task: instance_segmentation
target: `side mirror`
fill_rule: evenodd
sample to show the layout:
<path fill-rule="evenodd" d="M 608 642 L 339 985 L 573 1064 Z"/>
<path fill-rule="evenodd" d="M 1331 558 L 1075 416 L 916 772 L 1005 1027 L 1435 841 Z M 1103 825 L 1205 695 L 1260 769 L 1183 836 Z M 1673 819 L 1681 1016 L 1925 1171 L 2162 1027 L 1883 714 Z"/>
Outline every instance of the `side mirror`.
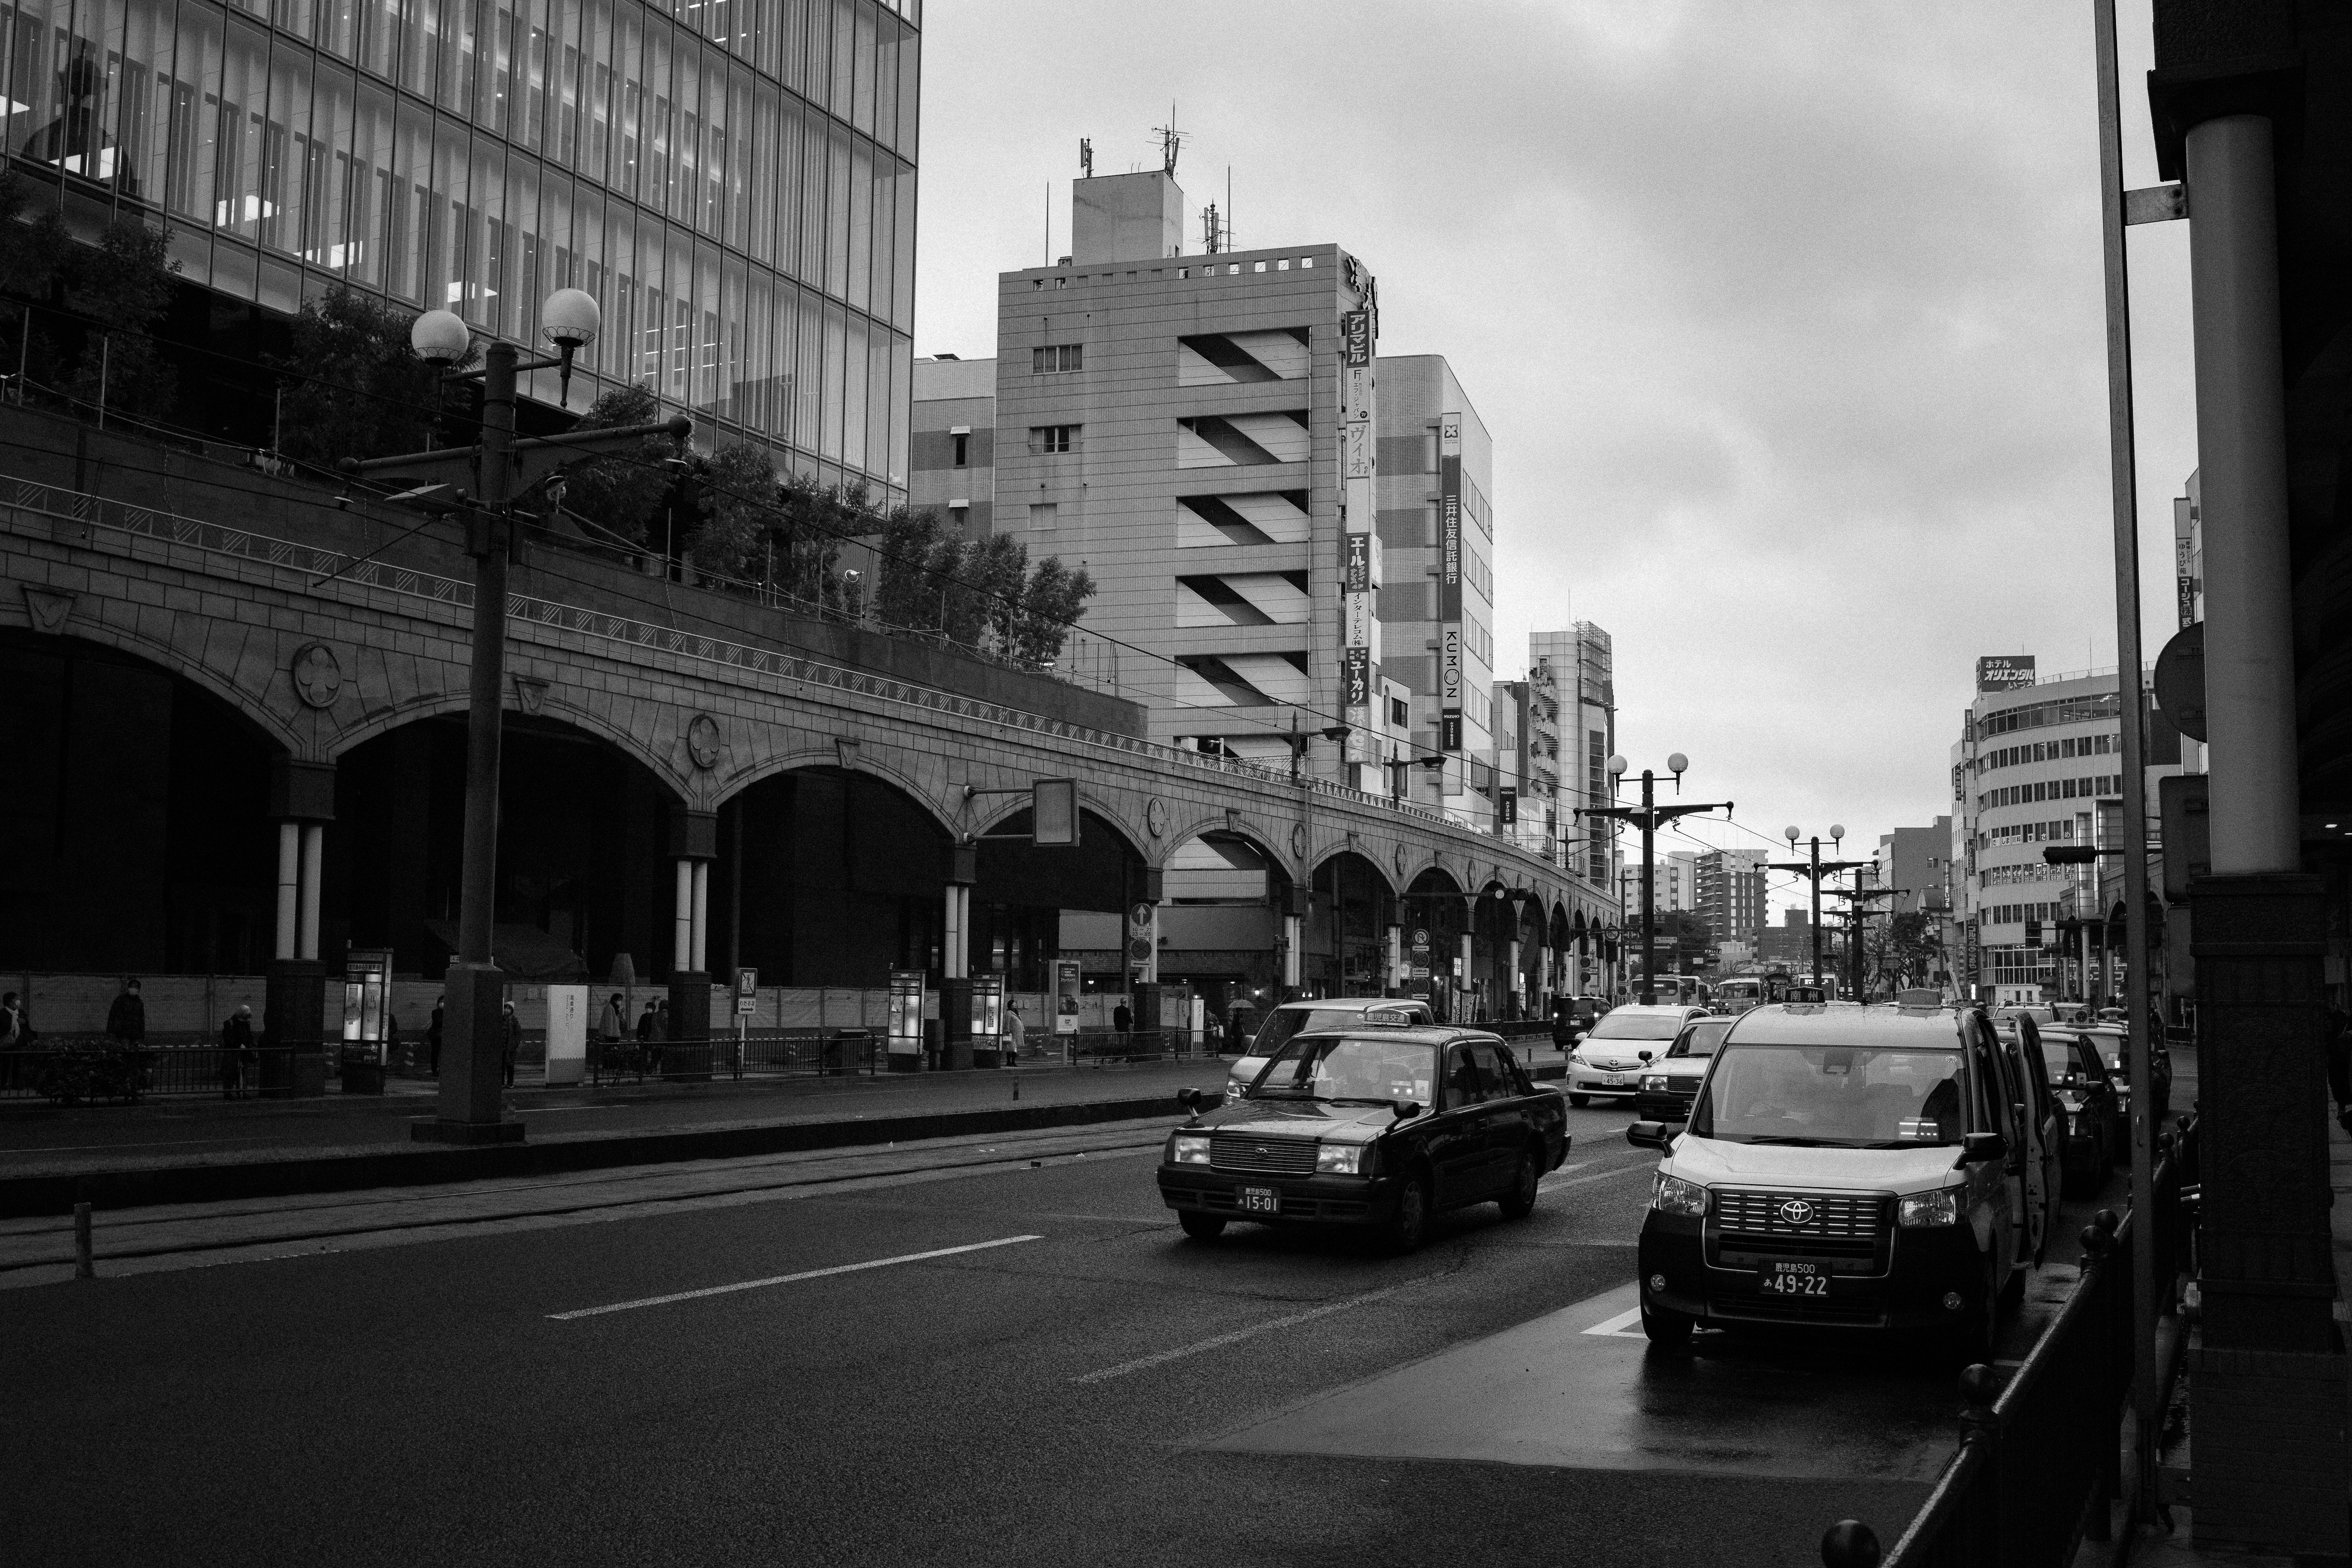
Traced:
<path fill-rule="evenodd" d="M 1414 1119 L 1423 1113 L 1424 1109 L 1420 1102 L 1410 1100 L 1398 1100 L 1391 1102 L 1396 1122 L 1400 1123 Z"/>
<path fill-rule="evenodd" d="M 1184 1106 L 1195 1116 L 1201 1114 L 1204 1102 L 1211 1098 L 1197 1089 L 1187 1088 L 1179 1089 L 1176 1093 L 1177 1102 Z"/>
<path fill-rule="evenodd" d="M 1628 1143 L 1633 1146 L 1664 1150 L 1670 1136 L 1665 1123 L 1651 1121 L 1637 1121 L 1628 1126 L 1625 1136 Z"/>
<path fill-rule="evenodd" d="M 1998 1132 L 1977 1132 L 1964 1135 L 1962 1157 L 1962 1163 L 1978 1163 L 2005 1159 L 2008 1153 L 2008 1144 L 2004 1136 Z"/>
<path fill-rule="evenodd" d="M 1653 1053 L 1647 1050 L 1643 1050 L 1637 1053 L 1639 1060 L 1645 1065 L 1653 1059 Z"/>

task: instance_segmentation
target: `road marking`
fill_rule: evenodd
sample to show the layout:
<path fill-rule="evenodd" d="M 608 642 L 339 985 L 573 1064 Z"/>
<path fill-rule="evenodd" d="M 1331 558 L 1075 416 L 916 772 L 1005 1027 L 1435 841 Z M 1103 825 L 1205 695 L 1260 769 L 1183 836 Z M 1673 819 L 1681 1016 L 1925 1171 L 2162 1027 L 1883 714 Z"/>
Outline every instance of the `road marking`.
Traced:
<path fill-rule="evenodd" d="M 1625 1331 L 1639 1322 L 1641 1310 L 1638 1305 L 1633 1309 L 1613 1316 L 1582 1331 L 1585 1335 L 1610 1337 L 1646 1338 L 1646 1333 L 1637 1331 L 1630 1333 Z"/>
<path fill-rule="evenodd" d="M 1186 1345 L 1139 1358 L 1073 1378 L 1074 1384 L 1086 1385 L 1105 1382 L 1181 1358 L 1205 1352 L 1269 1332 L 1296 1325 L 1392 1296 L 1406 1286 L 1400 1284 L 1329 1303 Z"/>
<path fill-rule="evenodd" d="M 1637 1163 L 1554 1184 L 1555 1188 L 1574 1187 L 1633 1173 L 1653 1173 L 1655 1167 L 1646 1163 Z"/>
<path fill-rule="evenodd" d="M 549 1315 L 550 1321 L 563 1321 L 840 1275 L 970 1253 L 1044 1239 L 1040 1235 L 1025 1235 L 923 1252 L 680 1292 Z"/>

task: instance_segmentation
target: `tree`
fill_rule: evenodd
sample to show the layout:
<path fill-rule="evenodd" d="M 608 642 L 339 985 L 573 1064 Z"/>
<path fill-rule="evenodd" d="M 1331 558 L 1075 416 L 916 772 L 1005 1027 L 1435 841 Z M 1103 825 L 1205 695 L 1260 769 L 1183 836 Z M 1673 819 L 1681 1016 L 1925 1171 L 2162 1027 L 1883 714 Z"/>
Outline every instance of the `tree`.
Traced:
<path fill-rule="evenodd" d="M 372 295 L 335 283 L 322 299 L 306 300 L 291 329 L 291 353 L 275 363 L 301 378 L 285 388 L 279 450 L 299 461 L 328 468 L 346 458 L 365 458 L 420 450 L 429 443 L 440 400 L 439 368 L 416 357 L 408 341 L 415 316 Z"/>
<path fill-rule="evenodd" d="M 1056 660 L 1074 624 L 1082 615 L 1097 586 L 1084 567 L 1072 573 L 1057 557 L 1047 557 L 1034 567 L 1024 588 L 1013 638 L 1003 651 L 1017 661 L 1040 668 Z"/>
<path fill-rule="evenodd" d="M 120 218 L 102 232 L 95 247 L 79 244 L 69 236 L 52 204 L 37 202 L 38 189 L 12 171 L 0 174 L 0 290 L 53 312 L 33 320 L 27 342 L 21 314 L 9 342 L 33 379 L 94 405 L 103 393 L 105 406 L 148 417 L 162 417 L 173 407 L 176 377 L 162 359 L 152 336 L 166 316 L 179 264 L 169 258 L 165 237 L 131 217 Z"/>
<path fill-rule="evenodd" d="M 646 437 L 633 451 L 600 456 L 567 468 L 564 509 L 594 526 L 591 536 L 604 542 L 643 543 L 658 531 L 654 526 L 679 472 L 670 465 L 680 458 L 678 443 L 666 436 Z M 653 422 L 660 407 L 652 390 L 638 384 L 610 388 L 593 404 L 577 426 L 583 430 L 616 428 Z"/>

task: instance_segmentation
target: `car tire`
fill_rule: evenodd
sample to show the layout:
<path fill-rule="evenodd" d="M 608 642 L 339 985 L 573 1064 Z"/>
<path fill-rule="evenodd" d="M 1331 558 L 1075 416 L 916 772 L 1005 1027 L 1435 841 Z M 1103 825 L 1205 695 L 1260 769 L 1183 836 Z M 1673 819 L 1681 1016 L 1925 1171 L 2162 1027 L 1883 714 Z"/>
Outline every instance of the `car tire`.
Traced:
<path fill-rule="evenodd" d="M 1539 1190 L 1542 1163 L 1535 1149 L 1523 1150 L 1509 1189 L 1497 1199 L 1503 1217 L 1512 1220 L 1525 1219 L 1533 1212 Z"/>
<path fill-rule="evenodd" d="M 1580 1109 L 1585 1108 L 1590 1104 L 1591 1096 L 1587 1094 L 1571 1092 L 1567 1097 L 1570 1107 Z"/>
<path fill-rule="evenodd" d="M 1395 1206 L 1382 1234 L 1385 1247 L 1391 1255 L 1402 1257 L 1415 1251 L 1426 1237 L 1432 1209 L 1429 1183 L 1423 1174 L 1412 1175 L 1398 1194 Z"/>
<path fill-rule="evenodd" d="M 1680 1349 L 1688 1346 L 1695 1328 L 1695 1320 L 1687 1315 L 1651 1307 L 1645 1300 L 1640 1306 L 1640 1321 L 1645 1335 L 1654 1345 L 1669 1349 Z"/>
<path fill-rule="evenodd" d="M 1179 1216 L 1181 1228 L 1187 1237 L 1198 1240 L 1212 1240 L 1222 1235 L 1229 1221 L 1223 1217 L 1196 1212 L 1181 1212 Z"/>

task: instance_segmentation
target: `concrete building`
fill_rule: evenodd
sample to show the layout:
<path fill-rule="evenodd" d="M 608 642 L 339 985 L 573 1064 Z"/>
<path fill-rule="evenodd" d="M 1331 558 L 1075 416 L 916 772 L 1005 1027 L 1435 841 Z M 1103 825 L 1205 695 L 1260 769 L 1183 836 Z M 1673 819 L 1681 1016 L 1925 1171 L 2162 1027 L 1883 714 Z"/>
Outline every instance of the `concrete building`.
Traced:
<path fill-rule="evenodd" d="M 986 539 L 993 529 L 995 360 L 962 360 L 949 354 L 914 361 L 909 460 L 909 505 L 941 510 L 968 540 Z"/>
<path fill-rule="evenodd" d="M 233 361 L 285 338 L 288 318 L 339 283 L 413 310 L 448 307 L 483 333 L 536 348 L 543 299 L 558 287 L 583 288 L 601 302 L 602 333 L 581 354 L 569 406 L 611 385 L 640 384 L 702 426 L 698 438 L 758 442 L 821 483 L 862 482 L 887 501 L 906 493 L 921 7 L 911 0 L 767 0 L 678 9 L 626 0 L 464 13 L 326 6 L 176 7 L 159 0 L 125 0 L 107 13 L 16 13 L 4 124 L 12 165 L 84 240 L 121 217 L 164 229 L 180 271 L 173 340 L 229 356 L 188 358 L 176 417 L 227 439 L 268 443 L 272 400 L 238 378 Z M 555 416 L 555 373 L 525 374 L 524 397 Z"/>
<path fill-rule="evenodd" d="M 1999 1005 L 2040 1000 L 2044 986 L 2059 984 L 2055 921 L 2105 913 L 2095 868 L 2048 866 L 2041 852 L 2049 844 L 2105 846 L 2123 842 L 2120 719 L 2114 672 L 2083 672 L 2036 679 L 2032 658 L 1979 660 L 1979 689 L 1951 754 L 1956 803 L 1949 831 L 1958 952 L 1952 953 L 1954 973 L 1975 984 L 1977 998 Z M 2155 778 L 2180 771 L 2179 736 L 2150 701 L 2147 707 L 2150 820 L 2143 830 L 2149 843 L 2157 838 Z"/>
<path fill-rule="evenodd" d="M 1606 819 L 1578 818 L 1576 811 L 1612 805 L 1612 788 L 1606 763 L 1616 749 L 1612 645 L 1609 633 L 1590 622 L 1577 622 L 1565 630 L 1530 634 L 1529 670 L 1548 673 L 1557 696 L 1559 808 L 1565 869 L 1603 896 L 1614 895 L 1617 858 L 1615 825 Z"/>
<path fill-rule="evenodd" d="M 1952 837 L 1951 818 L 1945 815 L 1926 827 L 1900 828 L 1881 837 L 1875 857 L 1874 885 L 1894 889 L 1892 899 L 1881 901 L 1881 909 L 1893 913 L 1927 913 L 1939 916 L 1949 910 L 1952 865 L 1950 851 Z"/>
<path fill-rule="evenodd" d="M 1660 910 L 1696 912 L 1697 907 L 1698 852 L 1676 850 L 1664 853 L 1657 858 L 1655 898 Z"/>
<path fill-rule="evenodd" d="M 1758 933 L 1757 960 L 1767 964 L 1784 964 L 1800 971 L 1810 965 L 1811 958 L 1812 928 L 1808 911 L 1801 909 L 1789 909 L 1782 911 L 1783 921 L 1780 926 L 1765 925 Z"/>
<path fill-rule="evenodd" d="M 1751 944 L 1767 923 L 1765 850 L 1729 849 L 1701 852 L 1696 857 L 1694 908 L 1713 942 Z"/>
<path fill-rule="evenodd" d="M 1524 686 L 1525 695 L 1519 719 L 1522 743 L 1519 773 L 1522 823 L 1539 829 L 1540 840 L 1522 837 L 1522 844 L 1540 843 L 1542 856 L 1557 863 L 1563 862 L 1570 823 L 1561 807 L 1559 783 L 1561 761 L 1560 679 L 1551 665 L 1531 663 Z"/>

